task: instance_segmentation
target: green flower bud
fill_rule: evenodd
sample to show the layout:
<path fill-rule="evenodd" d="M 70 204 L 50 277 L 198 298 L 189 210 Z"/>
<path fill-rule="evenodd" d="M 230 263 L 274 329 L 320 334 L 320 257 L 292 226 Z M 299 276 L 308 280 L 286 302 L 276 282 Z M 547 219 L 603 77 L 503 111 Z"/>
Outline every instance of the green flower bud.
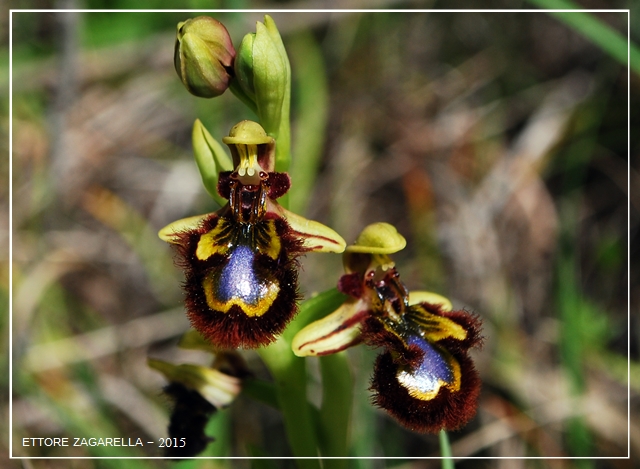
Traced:
<path fill-rule="evenodd" d="M 242 92 L 255 103 L 260 123 L 268 134 L 277 140 L 280 133 L 282 120 L 289 118 L 290 70 L 288 58 L 278 31 L 272 19 L 267 14 L 264 23 L 256 22 L 256 33 L 247 34 L 242 41 L 234 65 L 235 74 Z"/>
<path fill-rule="evenodd" d="M 242 91 L 255 103 L 255 93 L 253 77 L 253 46 L 255 38 L 255 33 L 248 33 L 243 39 L 238 50 L 237 60 L 234 63 L 234 71 L 239 85 Z"/>
<path fill-rule="evenodd" d="M 199 97 L 210 98 L 221 95 L 229 86 L 231 79 L 231 72 L 236 53 L 227 29 L 218 21 L 210 17 L 201 16 L 181 22 L 177 26 L 177 34 L 174 53 L 174 65 L 181 80 L 189 92 Z"/>

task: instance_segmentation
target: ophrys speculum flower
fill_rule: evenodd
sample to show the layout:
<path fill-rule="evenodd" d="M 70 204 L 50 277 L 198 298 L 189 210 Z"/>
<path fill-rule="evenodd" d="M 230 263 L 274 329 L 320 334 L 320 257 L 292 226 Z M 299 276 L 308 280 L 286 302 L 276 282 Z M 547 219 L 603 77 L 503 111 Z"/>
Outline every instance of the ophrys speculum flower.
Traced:
<path fill-rule="evenodd" d="M 176 245 L 180 264 L 185 270 L 186 309 L 193 326 L 218 348 L 252 348 L 271 343 L 297 312 L 298 291 L 297 272 L 297 259 L 301 254 L 312 251 L 331 252 L 343 252 L 346 243 L 335 231 L 319 223 L 294 214 L 279 205 L 276 199 L 287 192 L 291 182 L 287 174 L 275 172 L 275 142 L 256 122 L 244 121 L 235 126 L 223 140 L 231 149 L 234 171 L 221 171 L 218 184 L 218 192 L 228 203 L 216 212 L 177 221 L 162 229 L 159 234 L 162 239 Z"/>
<path fill-rule="evenodd" d="M 371 382 L 374 403 L 383 408 L 410 429 L 425 432 L 456 429 L 465 424 L 475 413 L 480 386 L 480 380 L 467 351 L 481 344 L 480 320 L 474 315 L 462 310 L 453 312 L 451 304 L 445 297 L 429 292 L 409 292 L 400 279 L 394 263 L 388 255 L 404 248 L 406 242 L 391 225 L 379 223 L 366 227 L 354 245 L 347 247 L 343 256 L 346 273 L 339 280 L 338 289 L 351 297 L 337 310 L 324 318 L 309 325 L 298 333 L 291 344 L 295 354 L 301 356 L 324 355 L 336 352 L 361 342 L 371 346 L 384 347 L 384 352 L 377 358 Z"/>

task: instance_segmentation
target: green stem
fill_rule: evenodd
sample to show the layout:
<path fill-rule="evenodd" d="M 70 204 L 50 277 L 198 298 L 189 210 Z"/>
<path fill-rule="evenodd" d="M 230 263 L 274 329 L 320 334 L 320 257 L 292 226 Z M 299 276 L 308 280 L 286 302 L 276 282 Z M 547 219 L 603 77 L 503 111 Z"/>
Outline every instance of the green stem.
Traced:
<path fill-rule="evenodd" d="M 318 445 L 314 422 L 307 403 L 306 388 L 306 371 L 305 360 L 292 354 L 289 341 L 281 336 L 276 342 L 267 347 L 259 349 L 258 352 L 271 373 L 275 382 L 276 391 L 289 443 L 294 456 L 303 457 L 318 457 Z M 301 459 L 296 462 L 301 469 L 320 469 L 319 461 L 315 459 Z"/>
<path fill-rule="evenodd" d="M 297 317 L 293 320 L 283 335 L 274 344 L 257 350 L 273 377 L 278 404 L 281 411 L 290 446 L 294 456 L 307 457 L 319 456 L 318 424 L 323 429 L 323 417 L 315 415 L 314 409 L 308 402 L 306 392 L 307 375 L 305 359 L 297 357 L 293 354 L 290 344 L 293 337 L 306 324 L 335 310 L 344 301 L 345 295 L 332 288 L 304 302 Z M 297 460 L 301 469 L 320 469 L 319 459 Z M 333 391 L 328 391 L 326 406 L 335 406 L 342 401 L 341 408 L 346 407 L 342 399 L 332 395 Z M 338 359 L 330 359 L 327 373 L 332 374 L 343 368 Z M 330 442 L 338 451 L 342 451 L 339 441 L 346 441 L 345 437 L 332 437 Z M 324 416 L 324 421 L 332 425 L 337 422 Z M 341 390 L 345 387 L 342 383 L 345 378 L 337 378 Z M 341 413 L 335 419 L 344 419 L 345 413 Z M 336 404 L 328 403 L 337 398 Z M 350 407 L 350 392 L 348 398 Z"/>
<path fill-rule="evenodd" d="M 320 363 L 323 391 L 322 403 L 320 411 L 321 439 L 323 446 L 323 455 L 338 457 L 347 456 L 349 447 L 348 442 L 349 425 L 350 421 L 353 389 L 353 383 L 345 352 L 320 357 Z M 342 459 L 324 460 L 324 469 L 346 469 L 348 460 Z"/>
<path fill-rule="evenodd" d="M 443 458 L 442 461 L 442 469 L 454 469 L 454 462 L 452 458 L 451 447 L 449 442 L 448 435 L 444 429 L 439 432 L 439 437 L 441 452 Z"/>

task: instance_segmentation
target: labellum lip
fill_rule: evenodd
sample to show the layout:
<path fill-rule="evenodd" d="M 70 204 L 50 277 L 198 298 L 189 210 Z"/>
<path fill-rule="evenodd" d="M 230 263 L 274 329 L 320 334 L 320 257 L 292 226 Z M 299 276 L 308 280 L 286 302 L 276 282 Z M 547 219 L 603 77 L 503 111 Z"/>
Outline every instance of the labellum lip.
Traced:
<path fill-rule="evenodd" d="M 299 216 L 282 208 L 267 195 L 269 190 L 260 184 L 257 191 L 248 190 L 238 181 L 235 187 L 233 179 L 225 175 L 219 182 L 229 188 L 231 202 L 216 213 L 191 217 L 170 224 L 159 232 L 160 238 L 177 246 L 179 263 L 185 270 L 185 285 L 187 313 L 195 328 L 216 346 L 221 348 L 256 347 L 271 343 L 297 312 L 297 257 L 308 251 L 341 252 L 346 244 L 336 232 L 317 222 Z M 285 193 L 289 181 L 288 177 L 275 176 L 275 189 Z M 271 173 L 265 183 L 273 178 Z"/>
<path fill-rule="evenodd" d="M 157 359 L 148 359 L 149 367 L 163 374 L 169 383 L 164 389 L 165 394 L 174 401 L 168 429 L 170 438 L 180 439 L 181 445 L 166 445 L 165 454 L 171 457 L 189 457 L 201 453 L 213 439 L 205 434 L 205 429 L 212 415 L 219 409 L 228 406 L 241 392 L 242 382 L 241 377 L 246 375 L 243 368 L 244 364 L 237 355 L 223 354 L 218 353 L 212 367 L 190 364 L 177 365 Z M 193 343 L 193 337 L 189 341 Z"/>
<path fill-rule="evenodd" d="M 374 392 L 374 403 L 386 410 L 406 427 L 419 432 L 437 432 L 442 429 L 453 430 L 465 425 L 475 414 L 480 387 L 480 379 L 468 354 L 469 348 L 481 344 L 479 319 L 464 311 L 448 311 L 443 307 L 427 303 L 409 306 L 403 317 L 402 326 L 395 330 L 377 326 L 375 320 L 369 320 L 367 324 L 375 338 L 376 344 L 385 346 L 387 350 L 377 360 L 371 387 Z"/>
<path fill-rule="evenodd" d="M 277 280 L 257 273 L 254 263 L 258 261 L 257 254 L 249 246 L 239 245 L 231 248 L 228 262 L 223 268 L 214 272 L 203 280 L 203 286 L 209 308 L 226 313 L 234 306 L 240 307 L 248 317 L 260 316 L 269 310 L 280 290 Z"/>
<path fill-rule="evenodd" d="M 377 358 L 370 390 L 374 392 L 373 403 L 384 409 L 402 424 L 412 430 L 427 433 L 435 433 L 443 429 L 448 431 L 457 429 L 465 425 L 475 414 L 477 406 L 477 400 L 480 390 L 480 380 L 471 360 L 466 354 L 453 357 L 459 365 L 459 389 L 455 390 L 448 386 L 440 386 L 436 392 L 429 393 L 413 389 L 413 395 L 404 382 L 397 378 L 402 371 L 390 352 L 385 352 Z M 423 379 L 422 384 L 434 382 L 429 379 Z"/>
<path fill-rule="evenodd" d="M 430 400 L 436 397 L 441 387 L 446 387 L 453 391 L 458 391 L 460 387 L 460 367 L 457 361 L 446 351 L 438 348 L 427 341 L 417 336 L 410 336 L 407 340 L 407 345 L 419 348 L 423 355 L 419 363 L 414 366 L 400 366 L 396 376 L 401 385 L 406 388 L 410 396 L 422 400 Z"/>
<path fill-rule="evenodd" d="M 294 259 L 301 251 L 300 241 L 291 235 L 290 229 L 285 221 L 277 218 L 254 223 L 241 223 L 213 214 L 203 222 L 199 229 L 183 234 L 178 250 L 186 270 L 186 280 L 185 284 L 187 313 L 195 328 L 216 346 L 223 348 L 247 347 L 251 348 L 270 343 L 283 329 L 297 311 L 297 275 Z"/>

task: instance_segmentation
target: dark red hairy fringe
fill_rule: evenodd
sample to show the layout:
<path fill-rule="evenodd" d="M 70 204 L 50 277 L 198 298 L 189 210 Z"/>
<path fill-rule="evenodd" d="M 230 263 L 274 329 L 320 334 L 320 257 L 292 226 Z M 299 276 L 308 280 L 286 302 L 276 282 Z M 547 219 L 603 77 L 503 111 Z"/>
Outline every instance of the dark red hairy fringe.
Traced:
<path fill-rule="evenodd" d="M 453 392 L 443 387 L 434 399 L 426 401 L 412 397 L 404 386 L 400 384 L 397 379 L 398 364 L 394 360 L 392 355 L 388 350 L 377 358 L 370 388 L 373 392 L 372 402 L 385 410 L 403 425 L 413 431 L 424 433 L 436 433 L 443 429 L 449 431 L 461 428 L 475 415 L 477 407 L 477 401 L 481 386 L 481 381 L 471 359 L 465 354 L 453 354 L 461 366 L 461 386 L 459 391 Z"/>
<path fill-rule="evenodd" d="M 291 229 L 286 221 L 276 217 L 276 232 L 280 236 L 282 248 L 278 259 L 274 260 L 266 255 L 258 255 L 256 268 L 271 273 L 279 283 L 280 291 L 270 308 L 262 316 L 250 317 L 245 315 L 240 307 L 234 305 L 227 313 L 213 310 L 208 306 L 201 282 L 212 269 L 222 268 L 226 260 L 225 255 L 215 254 L 204 262 L 196 258 L 195 253 L 200 236 L 216 227 L 219 217 L 214 213 L 202 222 L 197 229 L 184 232 L 180 236 L 177 252 L 178 256 L 177 264 L 185 270 L 185 281 L 183 285 L 187 314 L 194 328 L 215 346 L 221 348 L 254 348 L 272 343 L 298 311 L 297 303 L 300 299 L 298 288 L 298 263 L 297 258 L 302 252 L 302 241 L 291 235 Z"/>

